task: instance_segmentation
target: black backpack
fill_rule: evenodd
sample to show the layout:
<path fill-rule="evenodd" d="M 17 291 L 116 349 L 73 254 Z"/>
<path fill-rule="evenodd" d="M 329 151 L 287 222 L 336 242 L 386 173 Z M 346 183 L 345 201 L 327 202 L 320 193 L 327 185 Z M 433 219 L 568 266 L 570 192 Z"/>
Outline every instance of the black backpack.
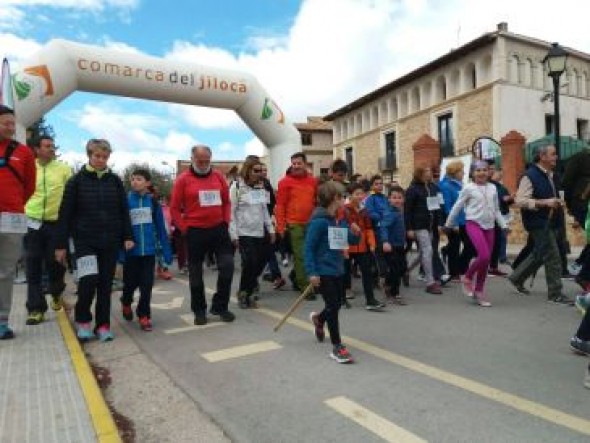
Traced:
<path fill-rule="evenodd" d="M 10 163 L 10 159 L 12 155 L 17 148 L 19 144 L 16 140 L 11 140 L 8 145 L 5 152 L 4 156 L 0 158 L 0 168 L 8 168 L 13 175 L 18 179 L 20 183 L 24 185 L 24 181 L 19 173 Z"/>

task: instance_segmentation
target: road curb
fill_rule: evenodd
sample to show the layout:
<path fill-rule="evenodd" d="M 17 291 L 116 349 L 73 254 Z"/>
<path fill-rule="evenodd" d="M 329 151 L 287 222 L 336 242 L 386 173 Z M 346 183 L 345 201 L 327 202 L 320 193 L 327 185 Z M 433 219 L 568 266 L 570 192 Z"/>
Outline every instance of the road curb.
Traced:
<path fill-rule="evenodd" d="M 96 436 L 99 443 L 122 443 L 116 425 L 96 380 L 83 350 L 79 343 L 74 331 L 71 323 L 64 309 L 57 312 L 57 318 L 60 329 L 71 358 L 74 368 L 77 377 L 84 396 L 87 407 L 90 414 Z"/>

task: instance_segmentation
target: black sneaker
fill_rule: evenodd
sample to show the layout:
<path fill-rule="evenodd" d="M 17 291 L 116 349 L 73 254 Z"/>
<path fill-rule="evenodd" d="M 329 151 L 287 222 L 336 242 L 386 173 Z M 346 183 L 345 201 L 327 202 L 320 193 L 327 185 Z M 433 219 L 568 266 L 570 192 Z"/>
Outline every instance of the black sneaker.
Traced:
<path fill-rule="evenodd" d="M 207 317 L 205 313 L 195 313 L 194 324 L 199 326 L 208 324 L 207 323 Z"/>
<path fill-rule="evenodd" d="M 367 303 L 365 308 L 369 311 L 381 311 L 385 306 L 385 304 L 378 301 L 374 299 L 368 302 Z"/>
<path fill-rule="evenodd" d="M 549 302 L 561 305 L 572 306 L 574 306 L 574 301 L 570 298 L 562 294 L 560 294 L 556 296 L 550 296 L 548 299 Z"/>
<path fill-rule="evenodd" d="M 226 309 L 227 310 L 221 311 L 211 309 L 210 312 L 211 315 L 218 315 L 222 321 L 227 322 L 233 322 L 235 319 L 235 315 L 230 311 Z"/>
<path fill-rule="evenodd" d="M 238 304 L 241 309 L 247 309 L 249 306 L 248 300 L 248 296 L 247 292 L 243 291 L 240 291 L 238 294 L 237 299 L 238 297 Z"/>
<path fill-rule="evenodd" d="M 579 339 L 577 336 L 575 336 L 571 338 L 570 343 L 570 348 L 577 354 L 582 355 L 586 355 L 590 356 L 590 342 Z"/>
<path fill-rule="evenodd" d="M 515 284 L 517 283 L 513 282 L 509 277 L 508 280 L 512 285 L 517 293 L 521 295 L 530 295 L 530 291 L 525 288 L 524 285 L 520 284 Z"/>

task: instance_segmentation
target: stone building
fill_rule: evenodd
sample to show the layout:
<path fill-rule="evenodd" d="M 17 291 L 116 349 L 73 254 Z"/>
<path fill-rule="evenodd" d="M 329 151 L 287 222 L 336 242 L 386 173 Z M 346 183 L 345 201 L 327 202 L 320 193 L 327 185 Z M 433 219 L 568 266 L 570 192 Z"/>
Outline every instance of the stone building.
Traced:
<path fill-rule="evenodd" d="M 354 171 L 363 174 L 380 172 L 386 177 L 397 180 L 404 186 L 409 184 L 414 164 L 426 163 L 436 168 L 442 157 L 459 155 L 470 152 L 473 141 L 480 136 L 490 136 L 499 141 L 511 131 L 517 131 L 527 141 L 532 141 L 551 132 L 553 123 L 552 82 L 542 61 L 548 51 L 550 43 L 509 32 L 507 23 L 500 23 L 496 31 L 487 33 L 409 73 L 328 114 L 324 119 L 333 122 L 333 137 L 334 157 L 345 158 Z M 561 78 L 561 134 L 587 139 L 590 116 L 590 55 L 574 49 L 565 48 L 569 55 L 566 71 Z M 508 180 L 511 189 L 515 187 L 517 169 L 525 165 L 512 165 Z"/>
<path fill-rule="evenodd" d="M 333 158 L 333 141 L 332 126 L 331 122 L 326 121 L 319 117 L 308 116 L 306 123 L 294 123 L 301 135 L 301 139 L 303 151 L 307 157 L 309 167 L 312 171 L 314 176 L 319 176 L 327 173 Z"/>

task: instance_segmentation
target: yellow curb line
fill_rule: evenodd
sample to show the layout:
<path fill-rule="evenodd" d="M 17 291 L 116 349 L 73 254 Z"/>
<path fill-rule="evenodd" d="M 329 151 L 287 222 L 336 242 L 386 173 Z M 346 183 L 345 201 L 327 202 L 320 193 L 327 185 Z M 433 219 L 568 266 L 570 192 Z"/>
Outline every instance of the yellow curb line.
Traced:
<path fill-rule="evenodd" d="M 89 364 L 74 332 L 71 324 L 64 309 L 57 312 L 57 319 L 67 348 L 68 348 L 77 377 L 85 399 L 99 443 L 122 443 L 116 426 Z"/>

